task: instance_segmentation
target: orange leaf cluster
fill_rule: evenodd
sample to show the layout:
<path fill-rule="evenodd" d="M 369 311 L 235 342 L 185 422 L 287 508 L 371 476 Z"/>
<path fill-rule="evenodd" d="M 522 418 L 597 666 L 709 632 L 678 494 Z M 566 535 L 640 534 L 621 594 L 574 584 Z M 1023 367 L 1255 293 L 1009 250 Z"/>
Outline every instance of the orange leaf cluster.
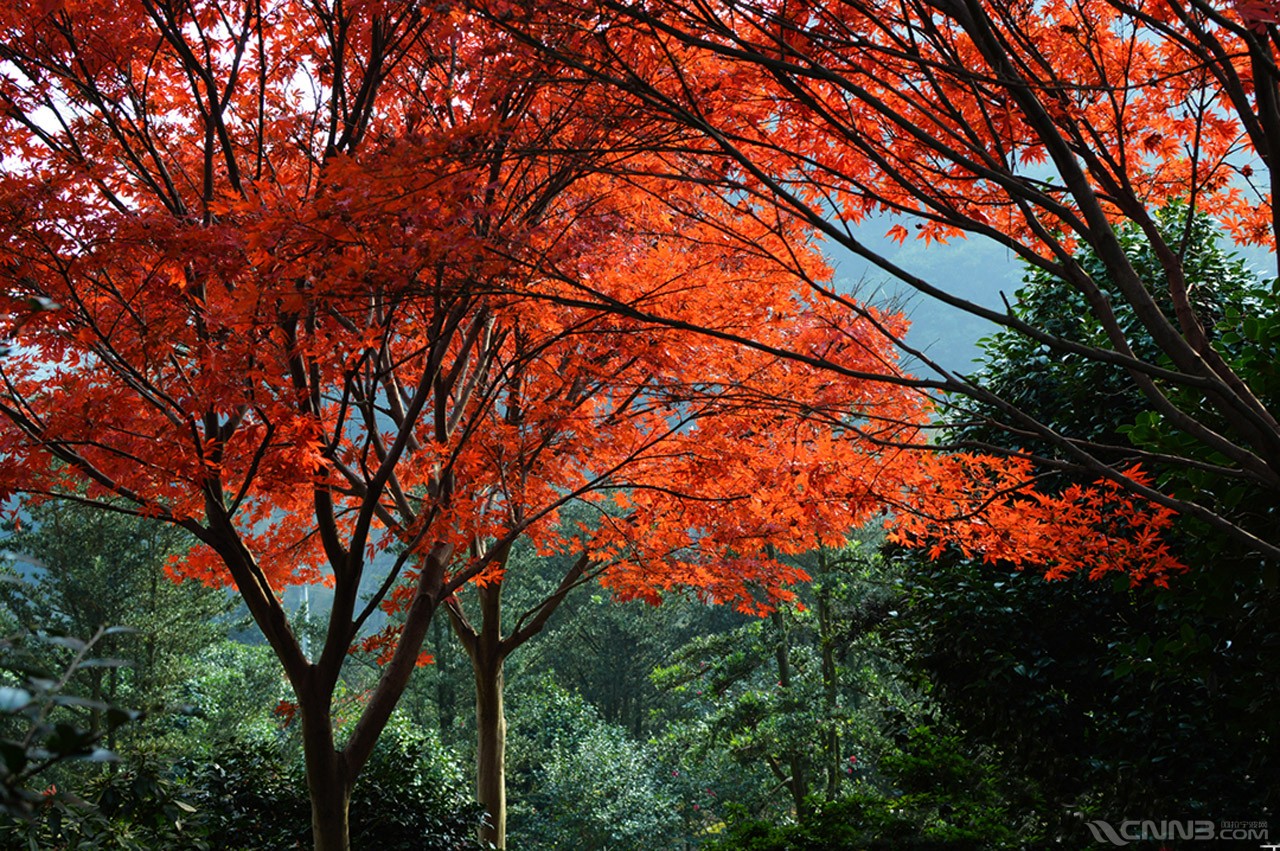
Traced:
<path fill-rule="evenodd" d="M 1106 478 L 1089 487 L 1073 485 L 1054 495 L 1036 491 L 1033 466 L 1025 459 L 1005 459 L 998 463 L 987 457 L 960 454 L 935 457 L 926 465 L 920 480 L 911 486 L 901 514 L 895 518 L 890 539 L 909 546 L 926 546 L 933 558 L 952 545 L 966 557 L 1019 568 L 1030 566 L 1046 569 L 1046 579 L 1060 579 L 1084 569 L 1093 580 L 1114 572 L 1127 574 L 1134 585 L 1146 581 L 1165 587 L 1171 575 L 1187 570 L 1162 539 L 1173 523 L 1173 511 L 1134 496 L 1117 482 Z M 1125 478 L 1144 486 L 1151 482 L 1138 468 L 1124 471 Z"/>

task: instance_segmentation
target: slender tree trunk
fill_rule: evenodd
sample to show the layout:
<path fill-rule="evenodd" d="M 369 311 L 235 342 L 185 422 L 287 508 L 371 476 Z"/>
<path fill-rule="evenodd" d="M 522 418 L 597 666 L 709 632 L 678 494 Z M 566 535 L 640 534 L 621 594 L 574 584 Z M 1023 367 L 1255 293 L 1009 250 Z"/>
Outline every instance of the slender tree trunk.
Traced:
<path fill-rule="evenodd" d="M 840 751 L 839 730 L 836 721 L 838 686 L 838 674 L 835 656 L 835 638 L 832 622 L 830 582 L 828 578 L 829 566 L 825 548 L 819 551 L 819 582 L 817 590 L 817 609 L 824 697 L 824 716 L 826 725 L 827 777 L 826 800 L 831 801 L 837 796 L 844 766 Z"/>
<path fill-rule="evenodd" d="M 477 658 L 475 666 L 477 737 L 477 799 L 489 815 L 489 824 L 481 833 L 481 839 L 499 849 L 505 849 L 506 822 L 505 771 L 505 749 L 506 727 L 503 697 L 503 661 L 500 654 L 494 654 L 488 658 Z"/>
<path fill-rule="evenodd" d="M 161 610 L 159 597 L 161 574 L 160 568 L 156 564 L 163 556 L 157 553 L 158 545 L 156 534 L 152 534 L 148 539 L 149 562 L 153 565 L 149 575 L 149 602 L 147 611 L 150 622 L 145 634 L 145 647 L 144 651 L 145 665 L 143 670 L 139 672 L 139 692 L 148 703 L 155 700 L 155 685 L 158 649 L 157 644 L 157 634 L 158 628 L 154 619 Z"/>
<path fill-rule="evenodd" d="M 446 634 L 449 626 L 443 619 L 435 618 L 432 623 L 432 646 L 436 654 L 436 700 L 438 720 L 442 741 L 448 744 L 452 743 L 454 732 L 454 721 L 458 713 L 456 696 L 455 669 L 458 663 L 455 654 Z"/>
<path fill-rule="evenodd" d="M 109 669 L 108 678 L 108 696 L 107 703 L 110 705 L 116 705 L 118 700 L 118 675 L 119 669 L 114 667 Z M 117 737 L 115 727 L 108 727 L 106 738 L 106 746 L 108 750 L 114 751 L 116 749 Z"/>
<path fill-rule="evenodd" d="M 776 609 L 771 616 L 778 638 L 776 657 L 780 687 L 785 695 L 791 688 L 791 673 L 789 655 L 789 642 L 790 638 L 783 613 Z M 790 770 L 790 779 L 789 786 L 797 819 L 804 818 L 805 797 L 808 789 L 803 756 L 798 750 L 790 749 L 787 753 L 788 766 Z"/>
<path fill-rule="evenodd" d="M 468 648 L 474 672 L 476 696 L 477 753 L 476 774 L 477 801 L 488 813 L 488 823 L 481 831 L 481 840 L 498 849 L 504 849 L 506 834 L 505 749 L 506 726 L 503 697 L 504 681 L 503 667 L 507 651 L 502 636 L 502 614 L 501 597 L 504 583 L 499 581 L 477 588 L 481 615 L 481 624 Z"/>
<path fill-rule="evenodd" d="M 476 589 L 479 604 L 480 626 L 475 628 L 457 603 L 448 609 L 452 626 L 467 652 L 472 664 L 476 690 L 477 757 L 477 799 L 489 815 L 489 824 L 480 831 L 481 840 L 498 849 L 505 849 L 506 827 L 505 754 L 506 725 L 503 700 L 505 659 L 542 629 L 551 615 L 580 580 L 589 562 L 585 552 L 566 573 L 555 592 L 516 621 L 516 629 L 504 639 L 502 635 L 502 580 L 492 581 Z M 494 562 L 505 567 L 507 552 Z"/>
<path fill-rule="evenodd" d="M 96 737 L 101 731 L 102 721 L 102 711 L 95 706 L 103 701 L 102 686 L 103 668 L 94 668 L 91 674 L 90 698 L 96 705 L 89 711 L 89 732 Z"/>

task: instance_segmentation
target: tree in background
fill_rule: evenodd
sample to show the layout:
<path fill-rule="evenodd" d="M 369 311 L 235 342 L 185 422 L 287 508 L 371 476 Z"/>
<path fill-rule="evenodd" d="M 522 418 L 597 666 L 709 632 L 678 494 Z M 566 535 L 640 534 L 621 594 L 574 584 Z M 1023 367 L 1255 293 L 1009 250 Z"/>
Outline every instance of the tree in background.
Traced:
<path fill-rule="evenodd" d="M 687 836 L 698 836 L 713 848 L 1018 848 L 1040 841 L 1023 816 L 1030 793 L 1002 780 L 1001 765 L 960 736 L 886 638 L 905 601 L 899 566 L 880 558 L 874 534 L 843 548 L 800 556 L 815 580 L 798 594 L 804 605 L 790 605 L 765 618 L 696 638 L 673 652 L 670 662 L 654 671 L 654 680 L 680 702 L 665 714 L 656 749 L 674 767 L 667 786 L 678 794 L 689 787 L 697 794 L 684 797 Z"/>
<path fill-rule="evenodd" d="M 669 770 L 652 744 L 603 719 L 592 703 L 544 676 L 520 690 L 513 701 L 512 785 L 522 792 L 512 806 L 513 842 L 524 848 L 592 848 L 643 849 L 681 847 L 686 837 L 684 789 L 669 776 Z"/>
<path fill-rule="evenodd" d="M 1280 733 L 1275 720 L 1275 648 L 1279 640 L 1274 559 L 1260 563 L 1250 549 L 1190 516 L 1180 518 L 1172 537 L 1194 569 L 1168 589 L 1130 588 L 1129 583 L 1043 582 L 1038 576 L 998 571 L 954 553 L 933 564 L 899 553 L 912 601 L 893 634 L 929 678 L 943 707 L 972 737 L 994 749 L 1047 800 L 1070 802 L 1073 809 L 1104 819 L 1122 811 L 1180 812 L 1203 818 L 1264 817 L 1280 800 L 1272 747 Z M 1038 345 L 1004 331 L 986 340 L 981 382 L 1063 436 L 1093 446 L 1110 446 L 1120 461 L 1127 441 L 1172 458 L 1197 451 L 1182 436 L 1167 429 L 1132 385 L 1084 357 L 1049 357 Z M 1273 288 L 1221 247 L 1215 222 L 1173 204 L 1159 216 L 1165 234 L 1186 234 L 1185 267 L 1196 312 L 1227 360 L 1273 405 L 1280 394 L 1272 348 L 1279 314 Z M 1264 533 L 1276 516 L 1275 496 L 1264 486 L 1243 487 L 1206 457 L 1194 468 L 1175 461 L 1155 467 L 1161 486 L 1176 494 L 1192 494 L 1240 526 Z M 1012 308 L 1022 320 L 1062 338 L 1088 344 L 1104 332 L 1078 299 L 1064 298 L 1057 283 L 1033 271 Z M 954 411 L 948 434 L 958 444 L 1013 440 L 998 430 L 994 413 L 966 404 Z M 1130 262 L 1155 293 L 1163 293 L 1162 268 L 1145 238 L 1132 227 L 1120 235 Z M 1154 359 L 1154 345 L 1122 302 L 1116 313 L 1137 352 Z M 1076 261 L 1110 291 L 1100 260 L 1082 246 Z M 1062 835 L 1080 835 L 1078 819 L 1046 817 L 1046 828 Z M 1054 447 L 1033 442 L 1025 447 L 1052 458 Z"/>
<path fill-rule="evenodd" d="M 107 627 L 129 627 L 101 640 L 96 650 L 128 662 L 128 667 L 95 667 L 81 671 L 85 693 L 92 700 L 161 712 L 174 710 L 186 700 L 182 688 L 191 676 L 195 656 L 224 639 L 230 627 L 231 601 L 225 593 L 193 583 L 175 584 L 164 573 L 171 556 L 189 549 L 192 541 L 180 530 L 151 521 L 67 502 L 53 502 L 31 507 L 5 540 L 6 548 L 30 558 L 35 566 L 25 582 L 0 586 L 0 602 L 11 619 L 30 632 L 53 630 L 68 635 L 87 636 Z M 96 712 L 89 713 L 88 729 L 95 732 L 102 723 Z"/>
<path fill-rule="evenodd" d="M 73 840 L 127 842 L 130 838 L 149 846 L 198 844 L 203 816 L 182 799 L 173 782 L 175 762 L 218 751 L 218 742 L 270 728 L 268 707 L 279 698 L 282 684 L 270 657 L 227 639 L 236 622 L 230 595 L 197 583 L 174 584 L 166 574 L 171 557 L 189 550 L 191 542 L 180 530 L 150 520 L 72 502 L 46 502 L 23 509 L 3 540 L 13 564 L 0 587 L 0 621 L 23 638 L 5 649 L 6 667 L 18 667 L 27 680 L 13 684 L 28 702 L 6 706 L 5 736 L 9 744 L 25 741 L 34 751 L 28 767 L 41 766 L 42 794 L 29 796 L 14 820 L 0 824 L 0 842 L 56 847 Z M 42 767 L 52 754 L 81 757 Z M 20 755 L 9 749 L 10 770 Z M 31 719 L 27 730 L 14 722 Z"/>
<path fill-rule="evenodd" d="M 651 675 L 655 668 L 671 663 L 672 651 L 699 636 L 718 633 L 757 619 L 724 606 L 708 606 L 687 588 L 665 593 L 661 604 L 656 606 L 640 601 L 619 602 L 598 588 L 586 587 L 578 595 L 519 660 L 520 677 L 527 678 L 545 670 L 567 690 L 579 694 L 598 710 L 604 721 L 626 731 L 640 742 L 659 734 L 680 702 L 654 684 Z M 565 647 L 573 647 L 573 653 L 563 652 Z"/>
<path fill-rule="evenodd" d="M 71 681 L 88 669 L 117 667 L 122 661 L 94 655 L 94 647 L 104 639 L 122 630 L 118 627 L 101 628 L 86 639 L 57 633 L 8 632 L 9 623 L 1 621 L 7 632 L 0 639 L 0 835 L 9 821 L 21 823 L 32 818 L 41 807 L 56 801 L 56 789 L 48 782 L 61 766 L 74 762 L 106 763 L 117 759 L 101 742 L 119 727 L 140 717 L 136 711 L 78 695 Z M 85 710 L 97 720 L 92 729 L 83 722 L 75 724 L 74 711 Z M 58 659 L 56 649 L 67 651 Z"/>
<path fill-rule="evenodd" d="M 861 641 L 866 624 L 882 619 L 893 596 L 873 550 L 855 542 L 841 549 L 823 549 L 797 558 L 814 579 L 800 596 L 802 603 L 775 609 L 769 616 L 687 642 L 652 674 L 660 688 L 676 693 L 690 706 L 706 709 L 707 740 L 696 744 L 699 749 L 725 748 L 742 765 L 766 770 L 772 789 L 759 800 L 736 800 L 753 808 L 775 807 L 783 798 L 775 793 L 785 791 L 789 806 L 780 811 L 802 815 L 810 808 L 809 799 L 834 800 L 852 768 L 859 768 L 857 753 L 866 757 L 877 708 L 904 702 L 876 669 L 875 649 Z"/>

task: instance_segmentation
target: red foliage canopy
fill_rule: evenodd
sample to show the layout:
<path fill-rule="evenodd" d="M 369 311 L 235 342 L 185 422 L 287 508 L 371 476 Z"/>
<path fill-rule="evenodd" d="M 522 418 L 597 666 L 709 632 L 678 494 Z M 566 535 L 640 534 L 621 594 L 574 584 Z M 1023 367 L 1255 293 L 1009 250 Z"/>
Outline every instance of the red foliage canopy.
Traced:
<path fill-rule="evenodd" d="M 813 294 L 826 273 L 810 232 L 756 201 L 725 202 L 704 144 L 594 84 L 573 79 L 461 11 L 412 3 L 192 2 L 85 3 L 11 3 L 0 16 L 5 167 L 0 178 L 0 228 L 11 325 L 22 324 L 18 350 L 4 361 L 0 474 L 6 491 L 103 501 L 187 526 L 208 545 L 174 570 L 212 582 L 234 580 L 264 623 L 283 584 L 321 579 L 339 584 L 339 645 L 361 625 L 354 594 L 371 553 L 397 546 L 397 568 L 445 543 L 468 557 L 452 565 L 453 583 L 485 577 L 492 554 L 520 535 L 547 551 L 587 548 L 596 562 L 617 561 L 606 580 L 623 596 L 646 596 L 679 583 L 752 609 L 801 575 L 762 554 L 767 543 L 786 553 L 836 541 L 849 528 L 898 505 L 905 540 L 941 535 L 1014 562 L 1053 553 L 1060 567 L 1117 568 L 1102 515 L 1123 508 L 1128 522 L 1159 528 L 1165 516 L 1083 491 L 1056 501 L 1029 493 L 1026 467 L 992 459 L 922 460 L 927 403 L 900 375 L 884 331 L 901 334 L 904 320 L 862 306 L 851 312 Z M 564 530 L 557 511 L 570 500 L 597 506 L 597 527 Z M 1173 565 L 1156 541 L 1138 538 L 1133 555 L 1156 575 Z M 804 134 L 799 117 L 772 115 L 777 133 Z M 22 306 L 35 296 L 60 307 L 33 315 Z"/>

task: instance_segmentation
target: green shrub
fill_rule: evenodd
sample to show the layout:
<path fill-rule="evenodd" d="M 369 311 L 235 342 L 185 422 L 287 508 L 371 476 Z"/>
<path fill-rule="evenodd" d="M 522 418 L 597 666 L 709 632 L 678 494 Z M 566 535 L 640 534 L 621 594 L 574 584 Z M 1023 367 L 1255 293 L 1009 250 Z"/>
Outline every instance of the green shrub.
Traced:
<path fill-rule="evenodd" d="M 726 828 L 703 847 L 704 851 L 891 851 L 982 851 L 1033 846 L 1035 838 L 1019 835 L 990 767 L 965 755 L 958 737 L 939 734 L 927 726 L 906 731 L 899 751 L 884 756 L 878 769 L 890 786 L 887 792 L 862 782 L 853 793 L 830 803 L 812 796 L 796 824 L 775 824 L 751 817 L 745 808 L 729 806 Z"/>
<path fill-rule="evenodd" d="M 121 849 L 127 851 L 166 849 L 237 851 L 278 851 L 311 847 L 309 802 L 302 760 L 281 741 L 226 742 L 204 757 L 167 765 L 150 758 L 134 758 L 116 771 L 104 773 L 90 782 L 84 799 L 51 795 L 38 806 L 31 819 L 0 826 L 0 846 L 81 851 L 88 849 Z M 383 734 L 354 791 L 350 809 L 352 846 L 383 851 L 457 851 L 476 847 L 480 808 L 470 802 L 457 764 L 432 733 L 412 729 L 394 720 Z"/>
<path fill-rule="evenodd" d="M 354 789 L 350 806 L 351 846 L 389 851 L 448 851 L 476 847 L 480 808 L 471 803 L 458 765 L 433 732 L 414 729 L 400 719 L 392 719 Z M 229 744 L 200 764 L 187 764 L 193 801 L 220 847 L 248 851 L 310 847 L 310 811 L 304 769 L 299 758 L 287 758 L 280 743 L 245 742 Z"/>
<path fill-rule="evenodd" d="M 519 696 L 510 737 L 512 794 L 511 821 L 512 847 L 526 849 L 591 849 L 617 851 L 677 847 L 682 837 L 681 803 L 659 780 L 658 759 L 650 746 L 632 739 L 625 729 L 602 720 L 597 711 L 580 697 L 547 680 L 536 691 Z"/>

